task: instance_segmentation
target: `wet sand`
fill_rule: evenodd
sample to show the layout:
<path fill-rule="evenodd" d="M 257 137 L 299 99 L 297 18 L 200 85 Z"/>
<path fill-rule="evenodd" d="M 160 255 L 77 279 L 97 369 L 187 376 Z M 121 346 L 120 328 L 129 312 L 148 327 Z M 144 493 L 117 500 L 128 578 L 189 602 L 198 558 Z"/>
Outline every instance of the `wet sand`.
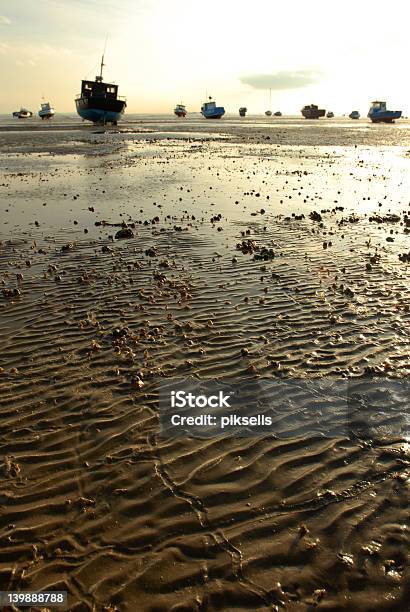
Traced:
<path fill-rule="evenodd" d="M 405 122 L 375 130 L 367 124 L 319 125 L 287 122 L 278 128 L 250 118 L 247 124 L 233 119 L 221 122 L 148 120 L 108 131 L 54 124 L 52 129 L 0 129 L 0 283 L 0 425 L 1 429 L 0 580 L 3 589 L 67 589 L 71 610 L 405 610 L 409 600 L 409 439 L 397 436 L 386 415 L 383 435 L 371 440 L 320 436 L 267 436 L 164 439 L 159 433 L 158 384 L 173 377 L 274 379 L 407 380 L 409 373 L 409 212 L 410 128 Z M 125 240 L 114 236 L 126 226 L 133 236 Z M 408 411 L 408 398 L 404 390 L 399 402 Z"/>

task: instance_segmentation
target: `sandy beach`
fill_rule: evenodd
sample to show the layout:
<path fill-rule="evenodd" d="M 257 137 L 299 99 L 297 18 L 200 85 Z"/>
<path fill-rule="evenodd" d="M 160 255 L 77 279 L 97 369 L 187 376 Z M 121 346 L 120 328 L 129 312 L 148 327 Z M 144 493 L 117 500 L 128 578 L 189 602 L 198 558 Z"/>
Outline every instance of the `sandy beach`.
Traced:
<path fill-rule="evenodd" d="M 1 430 L 0 581 L 2 590 L 67 590 L 70 611 L 144 611 L 285 610 L 406 611 L 410 599 L 409 528 L 410 441 L 408 430 L 410 212 L 410 120 L 381 126 L 342 118 L 317 122 L 291 118 L 229 117 L 220 121 L 131 116 L 116 128 L 97 128 L 65 116 L 46 124 L 0 118 L 0 426 Z M 380 411 L 377 437 L 329 436 L 319 417 L 316 433 L 302 434 L 285 425 L 286 436 L 163 437 L 159 429 L 158 388 L 164 381 L 183 378 L 240 380 L 374 382 L 378 390 L 394 381 L 394 414 Z"/>

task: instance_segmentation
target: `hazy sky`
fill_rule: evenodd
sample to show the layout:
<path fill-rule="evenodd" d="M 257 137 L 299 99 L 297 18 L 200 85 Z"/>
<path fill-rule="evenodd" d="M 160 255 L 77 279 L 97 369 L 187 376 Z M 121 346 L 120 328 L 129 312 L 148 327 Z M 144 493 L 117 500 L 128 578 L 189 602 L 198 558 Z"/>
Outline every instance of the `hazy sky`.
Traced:
<path fill-rule="evenodd" d="M 410 2 L 400 0 L 382 5 L 378 0 L 308 1 L 302 0 L 192 0 L 35 0 L 0 0 L 0 112 L 8 114 L 22 105 L 36 111 L 43 95 L 61 112 L 75 112 L 74 97 L 79 91 L 81 78 L 95 78 L 107 33 L 105 80 L 117 81 L 128 102 L 127 112 L 170 112 L 181 99 L 191 111 L 199 111 L 206 90 L 229 112 L 237 112 L 238 106 L 247 105 L 249 112 L 261 113 L 269 107 L 269 88 L 272 87 L 272 109 L 288 114 L 297 113 L 304 104 L 315 103 L 340 115 L 356 109 L 365 114 L 372 99 L 386 99 L 390 109 L 401 109 L 405 115 L 410 114 L 410 80 L 408 75 Z"/>

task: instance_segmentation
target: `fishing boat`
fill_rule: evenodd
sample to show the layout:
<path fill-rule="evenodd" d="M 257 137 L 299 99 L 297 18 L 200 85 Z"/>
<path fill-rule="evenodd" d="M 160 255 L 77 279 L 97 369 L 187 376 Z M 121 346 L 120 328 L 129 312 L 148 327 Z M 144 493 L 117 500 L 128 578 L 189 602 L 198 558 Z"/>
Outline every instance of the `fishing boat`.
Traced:
<path fill-rule="evenodd" d="M 225 113 L 224 107 L 217 107 L 215 101 L 212 100 L 212 97 L 209 97 L 209 101 L 203 103 L 201 107 L 201 114 L 207 119 L 220 119 Z"/>
<path fill-rule="evenodd" d="M 239 108 L 239 114 L 241 117 L 245 117 L 247 112 L 247 108 L 246 107 L 243 107 Z"/>
<path fill-rule="evenodd" d="M 349 115 L 349 118 L 352 119 L 356 120 L 360 118 L 360 114 L 357 110 L 353 110 Z"/>
<path fill-rule="evenodd" d="M 328 111 L 326 114 L 326 117 L 329 118 L 334 118 L 334 113 L 332 111 Z"/>
<path fill-rule="evenodd" d="M 272 104 L 271 103 L 271 91 L 272 91 L 270 88 L 269 93 L 269 109 L 265 111 L 265 115 L 267 116 L 271 116 L 272 115 L 272 111 L 270 109 Z"/>
<path fill-rule="evenodd" d="M 29 118 L 33 116 L 33 112 L 30 111 L 24 108 L 22 108 L 18 111 L 16 111 L 12 113 L 12 116 L 16 118 L 22 119 Z"/>
<path fill-rule="evenodd" d="M 178 104 L 177 104 L 174 110 L 174 114 L 178 117 L 182 117 L 182 118 L 186 117 L 187 113 L 186 108 L 182 103 Z"/>
<path fill-rule="evenodd" d="M 55 115 L 55 111 L 53 107 L 52 108 L 49 102 L 43 102 L 45 103 L 41 103 L 41 107 L 38 113 L 39 117 L 43 120 L 46 120 L 51 118 Z"/>
<path fill-rule="evenodd" d="M 126 105 L 126 99 L 118 96 L 118 85 L 111 83 L 107 83 L 103 81 L 104 54 L 103 54 L 100 67 L 100 74 L 95 77 L 95 81 L 82 80 L 81 92 L 75 100 L 77 112 L 83 120 L 87 120 L 97 124 L 104 124 L 109 123 L 116 125 L 124 112 Z"/>
<path fill-rule="evenodd" d="M 281 111 L 277 111 L 273 114 L 275 115 L 273 116 L 280 117 L 282 116 L 282 112 Z"/>
<path fill-rule="evenodd" d="M 301 112 L 304 117 L 308 119 L 317 119 L 321 117 L 324 117 L 326 112 L 325 109 L 319 109 L 317 105 L 311 104 L 312 105 L 307 105 L 302 108 Z"/>
<path fill-rule="evenodd" d="M 386 106 L 386 102 L 382 101 L 373 101 L 369 110 L 368 115 L 372 122 L 380 122 L 393 123 L 395 120 L 400 118 L 402 114 L 402 111 L 393 111 L 387 110 Z"/>

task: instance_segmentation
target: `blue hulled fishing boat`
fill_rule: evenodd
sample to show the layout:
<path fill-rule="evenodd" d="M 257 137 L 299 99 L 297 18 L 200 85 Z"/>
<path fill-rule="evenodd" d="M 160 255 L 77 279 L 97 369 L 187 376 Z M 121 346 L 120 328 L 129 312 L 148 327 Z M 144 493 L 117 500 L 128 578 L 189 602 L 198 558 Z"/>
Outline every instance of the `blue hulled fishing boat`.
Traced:
<path fill-rule="evenodd" d="M 102 76 L 104 64 L 104 54 L 101 63 L 100 74 L 96 76 L 95 81 L 82 80 L 81 93 L 75 101 L 78 114 L 85 120 L 92 121 L 93 123 L 102 124 L 111 123 L 115 126 L 124 112 L 126 105 L 126 99 L 118 96 L 118 85 L 110 83 L 105 83 Z"/>
<path fill-rule="evenodd" d="M 217 107 L 215 101 L 212 100 L 212 97 L 209 97 L 209 101 L 202 104 L 201 109 L 201 113 L 205 118 L 210 119 L 218 119 L 222 117 L 225 113 L 224 107 Z"/>
<path fill-rule="evenodd" d="M 380 122 L 393 123 L 395 120 L 400 118 L 402 114 L 402 111 L 393 111 L 387 110 L 386 106 L 386 102 L 382 101 L 373 101 L 368 113 L 368 117 L 370 118 L 372 122 Z"/>
<path fill-rule="evenodd" d="M 185 118 L 187 114 L 186 106 L 181 103 L 179 104 L 177 104 L 174 110 L 174 114 L 178 117 L 183 118 Z"/>
<path fill-rule="evenodd" d="M 55 110 L 54 109 L 50 104 L 49 102 L 43 102 L 42 101 L 40 110 L 38 112 L 39 117 L 43 120 L 47 120 L 52 118 L 55 114 Z"/>

